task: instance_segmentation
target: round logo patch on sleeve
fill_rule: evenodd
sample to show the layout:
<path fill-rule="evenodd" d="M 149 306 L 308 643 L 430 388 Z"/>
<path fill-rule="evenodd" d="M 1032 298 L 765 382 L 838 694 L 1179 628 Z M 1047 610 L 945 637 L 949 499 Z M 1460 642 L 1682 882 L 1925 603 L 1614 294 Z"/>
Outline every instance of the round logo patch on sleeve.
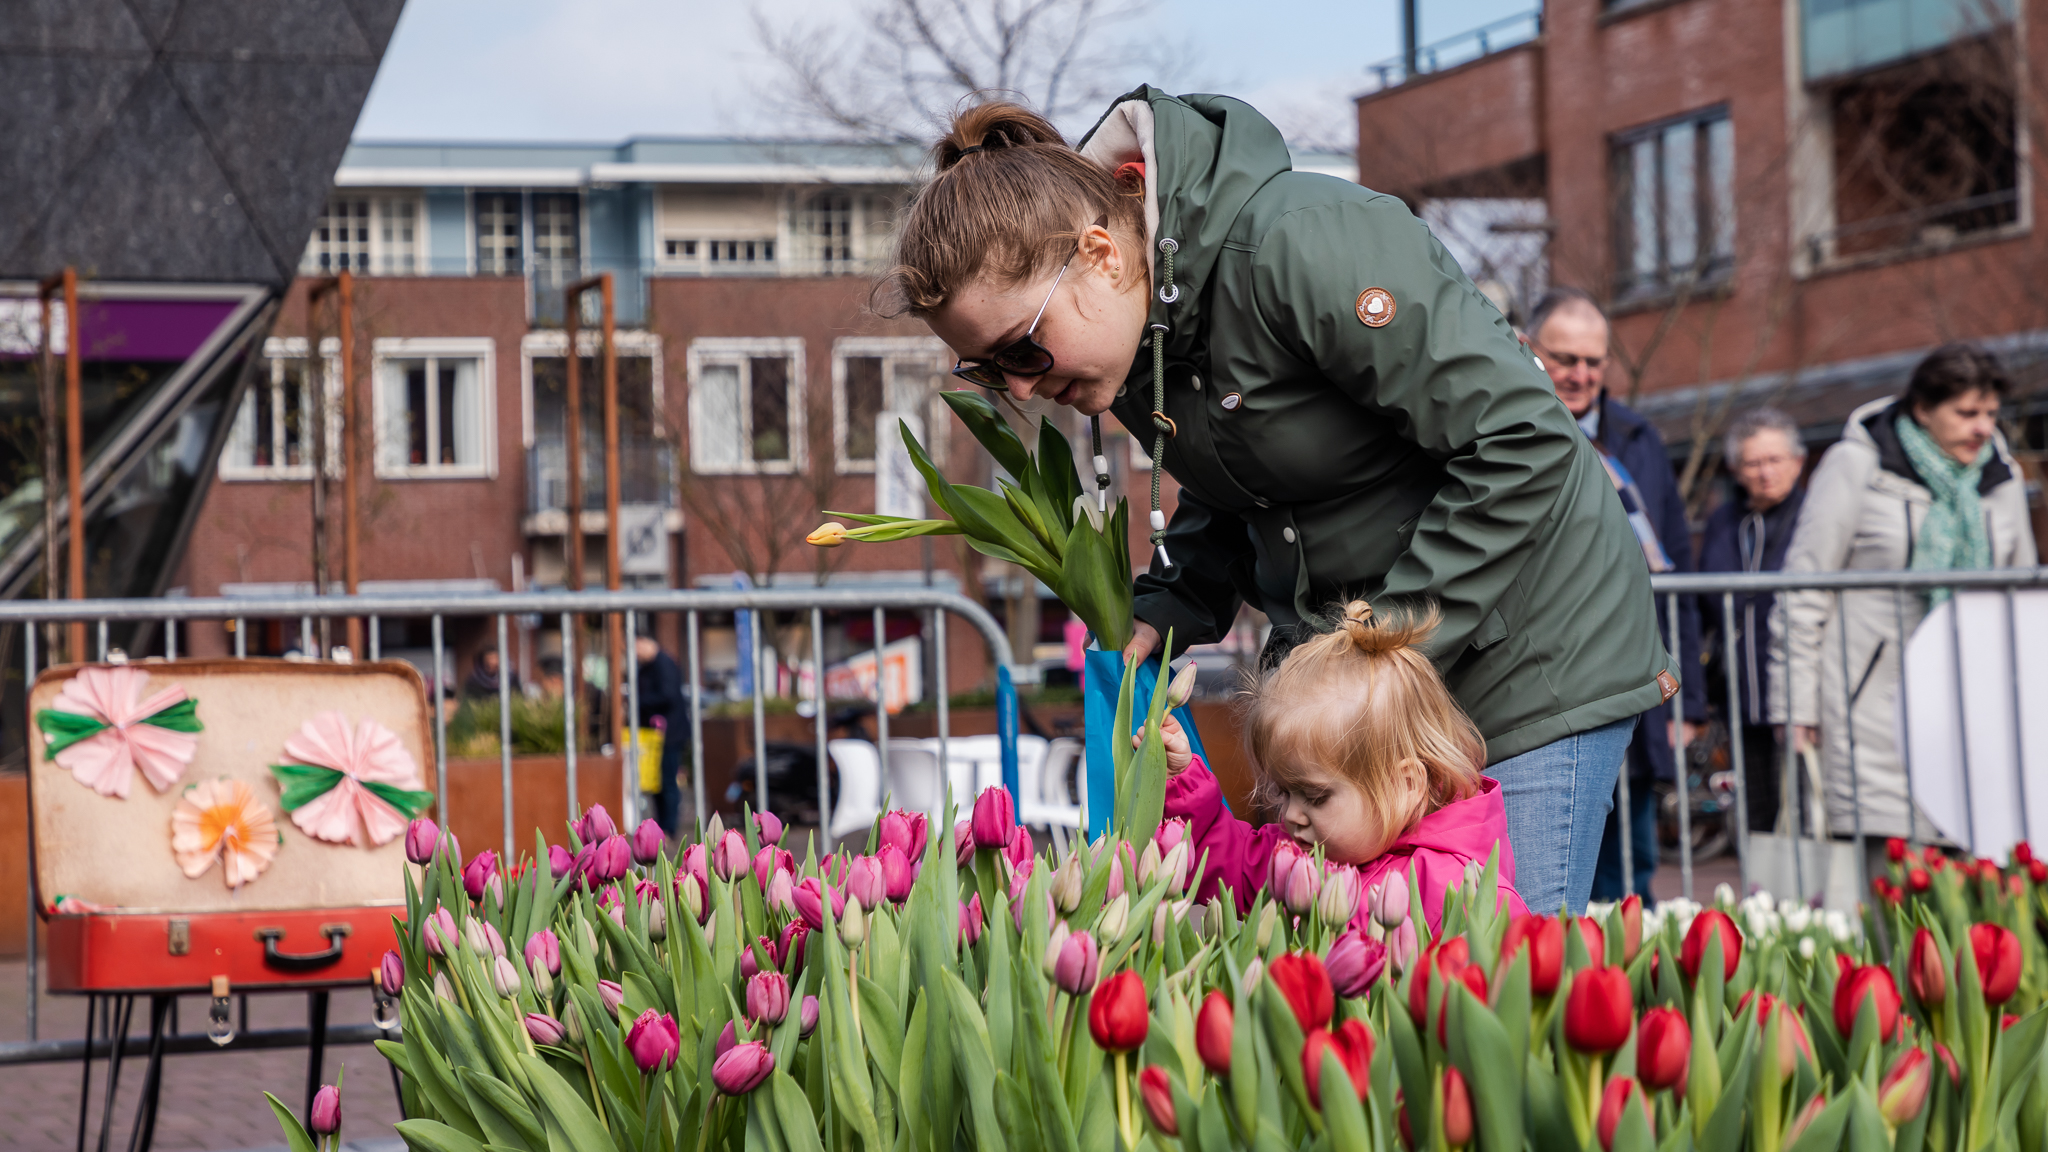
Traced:
<path fill-rule="evenodd" d="M 1395 299 L 1391 293 L 1381 287 L 1370 287 L 1361 293 L 1356 304 L 1356 312 L 1362 323 L 1369 327 L 1377 328 L 1385 326 L 1394 318 L 1396 307 Z"/>

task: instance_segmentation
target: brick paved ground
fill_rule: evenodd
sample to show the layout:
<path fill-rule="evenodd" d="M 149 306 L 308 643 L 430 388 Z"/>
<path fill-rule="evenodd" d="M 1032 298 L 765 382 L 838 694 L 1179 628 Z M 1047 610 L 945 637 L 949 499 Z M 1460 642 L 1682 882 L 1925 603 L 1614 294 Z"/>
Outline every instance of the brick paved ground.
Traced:
<path fill-rule="evenodd" d="M 166 1056 L 154 1147 L 165 1152 L 225 1152 L 278 1146 L 281 1132 L 261 1093 L 271 1090 L 296 1111 L 303 1107 L 307 1057 L 303 1050 L 233 1051 Z M 20 1149 L 47 1152 L 75 1147 L 81 1066 L 70 1064 L 15 1066 L 0 1074 L 0 1152 Z M 330 1082 L 340 1065 L 348 1068 L 343 1097 L 344 1135 L 362 1152 L 401 1149 L 389 1127 L 400 1117 L 386 1062 L 371 1046 L 329 1047 L 325 1073 Z M 25 963 L 14 960 L 0 962 L 0 1042 L 27 1039 Z M 40 1000 L 39 1036 L 43 1039 L 80 1037 L 86 1006 L 82 998 L 45 995 Z M 251 996 L 249 1018 L 251 1029 L 305 1026 L 304 994 Z M 139 1095 L 145 1061 L 131 1056 L 124 1062 L 111 1146 L 125 1148 Z M 367 990 L 333 993 L 329 1014 L 331 1025 L 368 1023 L 372 1004 Z M 205 1027 L 207 1003 L 202 997 L 185 997 L 177 1009 L 181 1030 L 194 1033 Z M 97 1061 L 93 1069 L 92 1137 L 96 1142 L 105 1080 L 105 1061 Z M 148 1035 L 148 1001 L 138 1000 L 130 1030 L 134 1036 Z"/>

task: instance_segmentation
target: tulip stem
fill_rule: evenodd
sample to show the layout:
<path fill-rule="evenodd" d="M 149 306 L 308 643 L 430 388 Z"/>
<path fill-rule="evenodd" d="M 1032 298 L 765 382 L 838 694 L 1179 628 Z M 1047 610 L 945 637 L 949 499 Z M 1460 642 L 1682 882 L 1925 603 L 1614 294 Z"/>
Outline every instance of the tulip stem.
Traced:
<path fill-rule="evenodd" d="M 857 1041 L 863 1042 L 860 1008 L 860 994 L 858 969 L 859 957 L 859 948 L 849 948 L 849 983 L 851 1020 Z"/>
<path fill-rule="evenodd" d="M 1131 1121 L 1126 1066 L 1126 1054 L 1119 1050 L 1115 1055 L 1115 1070 L 1117 1089 L 1117 1100 L 1120 1131 L 1124 1138 L 1126 1149 L 1135 1149 L 1135 1138 L 1131 1130 Z"/>
<path fill-rule="evenodd" d="M 697 1142 L 697 1152 L 705 1152 L 714 1117 L 723 1097 L 715 1092 L 706 1107 Z"/>
<path fill-rule="evenodd" d="M 609 1122 L 603 1102 L 604 1098 L 596 1083 L 586 1043 L 583 1061 L 586 1069 L 586 1073 L 590 1086 L 594 1108 L 605 1130 L 609 1134 Z"/>

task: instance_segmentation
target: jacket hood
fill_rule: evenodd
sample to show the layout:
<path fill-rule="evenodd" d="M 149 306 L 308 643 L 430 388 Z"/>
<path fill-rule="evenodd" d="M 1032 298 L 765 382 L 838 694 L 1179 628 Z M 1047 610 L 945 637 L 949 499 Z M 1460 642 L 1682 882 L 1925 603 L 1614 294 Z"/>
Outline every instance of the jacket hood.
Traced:
<path fill-rule="evenodd" d="M 1497 844 L 1502 848 L 1501 881 L 1512 886 L 1514 882 L 1514 867 L 1499 780 L 1482 776 L 1480 791 L 1473 796 L 1452 803 L 1426 816 L 1388 848 L 1388 854 L 1426 850 L 1446 853 L 1484 863 Z"/>
<path fill-rule="evenodd" d="M 1895 426 L 1897 418 L 1911 418 L 1904 410 L 1902 398 L 1888 398 L 1863 405 L 1854 411 L 1844 425 L 1843 439 L 1864 444 L 1877 454 L 1880 467 L 1924 488 L 1925 482 L 1906 456 Z M 2003 435 L 1994 430 L 1992 441 L 1993 457 L 1982 469 L 1978 489 L 1981 496 L 2014 477 L 2015 473 Z"/>
<path fill-rule="evenodd" d="M 1203 326 L 1202 299 L 1225 241 L 1243 207 L 1274 177 L 1292 170 L 1291 155 L 1278 129 L 1252 106 L 1234 98 L 1217 95 L 1173 96 L 1147 84 L 1116 100 L 1078 146 L 1080 153 L 1111 171 L 1131 161 L 1144 164 L 1147 236 L 1146 253 L 1154 284 L 1149 323 L 1169 326 L 1168 354 L 1185 357 L 1195 349 Z M 1176 241 L 1172 276 L 1178 295 L 1170 304 L 1159 300 L 1162 238 Z M 1137 363 L 1149 372 L 1150 353 L 1141 352 Z"/>

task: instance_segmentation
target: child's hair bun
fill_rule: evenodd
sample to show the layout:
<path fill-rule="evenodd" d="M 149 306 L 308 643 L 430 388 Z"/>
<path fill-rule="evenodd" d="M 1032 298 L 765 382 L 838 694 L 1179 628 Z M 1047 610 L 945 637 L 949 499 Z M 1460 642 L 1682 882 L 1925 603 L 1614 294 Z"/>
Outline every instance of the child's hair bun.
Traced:
<path fill-rule="evenodd" d="M 1348 637 L 1351 644 L 1361 654 L 1372 656 L 1395 652 L 1405 648 L 1417 647 L 1426 642 L 1440 622 L 1440 613 L 1433 605 L 1424 611 L 1400 613 L 1391 618 L 1383 617 L 1376 621 L 1374 610 L 1367 601 L 1360 599 L 1346 603 L 1337 631 Z"/>

